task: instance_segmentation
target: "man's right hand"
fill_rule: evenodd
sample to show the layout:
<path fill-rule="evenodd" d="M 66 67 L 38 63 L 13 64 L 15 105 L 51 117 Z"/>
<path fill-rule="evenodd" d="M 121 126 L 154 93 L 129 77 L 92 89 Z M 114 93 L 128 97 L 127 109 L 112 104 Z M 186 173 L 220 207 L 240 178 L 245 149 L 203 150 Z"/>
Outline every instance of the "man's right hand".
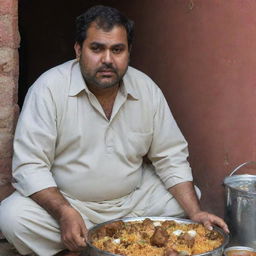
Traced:
<path fill-rule="evenodd" d="M 81 251 L 86 245 L 87 233 L 87 229 L 82 217 L 78 211 L 72 207 L 68 201 L 64 197 L 56 187 L 50 187 L 37 192 L 31 195 L 30 197 L 47 211 L 51 215 L 57 220 L 60 226 L 61 237 L 62 241 L 67 248 L 71 251 Z"/>
<path fill-rule="evenodd" d="M 70 206 L 64 206 L 62 210 L 61 211 L 61 215 L 58 221 L 59 221 L 61 233 L 61 237 L 62 241 L 67 248 L 71 251 L 81 251 L 86 246 L 87 230 L 87 229 L 83 220 L 79 212 L 72 207 Z"/>

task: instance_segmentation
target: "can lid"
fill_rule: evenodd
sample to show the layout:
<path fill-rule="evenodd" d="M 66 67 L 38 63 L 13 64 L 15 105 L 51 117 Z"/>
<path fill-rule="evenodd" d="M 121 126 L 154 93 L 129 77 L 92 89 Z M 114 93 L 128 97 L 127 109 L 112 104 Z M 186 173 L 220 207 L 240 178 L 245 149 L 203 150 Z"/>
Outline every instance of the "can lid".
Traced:
<path fill-rule="evenodd" d="M 245 250 L 252 251 L 256 251 L 254 248 L 245 246 L 233 246 L 225 248 L 224 252 L 225 251 L 236 250 Z"/>
<path fill-rule="evenodd" d="M 224 250 L 224 255 L 227 256 L 233 256 L 231 255 L 241 256 L 250 255 L 248 256 L 254 255 L 252 256 L 256 255 L 256 250 L 254 248 L 245 246 L 231 246 L 233 247 L 229 247 L 225 249 Z"/>
<path fill-rule="evenodd" d="M 256 175 L 250 175 L 245 174 L 241 175 L 237 175 L 229 176 L 224 179 L 224 184 L 227 186 L 240 191 L 242 192 L 251 193 L 256 193 Z"/>

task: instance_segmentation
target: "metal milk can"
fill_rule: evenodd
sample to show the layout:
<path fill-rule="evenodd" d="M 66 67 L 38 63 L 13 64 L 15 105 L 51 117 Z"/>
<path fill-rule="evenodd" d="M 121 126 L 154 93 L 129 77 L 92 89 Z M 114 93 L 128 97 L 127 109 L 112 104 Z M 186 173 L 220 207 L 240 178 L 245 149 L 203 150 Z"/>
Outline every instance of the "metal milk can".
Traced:
<path fill-rule="evenodd" d="M 230 244 L 233 245 L 248 246 L 256 249 L 256 175 L 244 174 L 239 175 L 235 174 L 239 169 L 245 166 L 252 165 L 256 165 L 256 162 L 251 161 L 242 164 L 237 167 L 231 172 L 230 176 L 226 177 L 224 180 L 226 199 L 225 220 L 227 223 L 231 232 L 230 237 Z"/>

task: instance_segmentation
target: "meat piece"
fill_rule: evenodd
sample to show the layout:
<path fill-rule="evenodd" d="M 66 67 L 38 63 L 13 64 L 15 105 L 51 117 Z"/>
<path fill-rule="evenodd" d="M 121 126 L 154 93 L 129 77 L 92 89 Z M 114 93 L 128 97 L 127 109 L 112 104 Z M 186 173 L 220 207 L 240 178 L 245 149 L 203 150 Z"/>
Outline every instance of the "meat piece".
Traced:
<path fill-rule="evenodd" d="M 121 230 L 124 226 L 124 222 L 120 220 L 121 221 L 116 221 L 112 223 L 108 224 L 105 225 L 106 233 L 107 236 L 113 237 L 115 234 L 120 233 Z"/>
<path fill-rule="evenodd" d="M 109 239 L 103 242 L 104 250 L 109 251 L 113 250 L 114 249 L 115 249 L 114 245 L 111 240 L 112 239 Z"/>
<path fill-rule="evenodd" d="M 106 228 L 107 227 L 103 226 L 97 230 L 93 235 L 93 237 L 92 235 L 93 240 L 97 240 L 102 238 L 106 236 Z"/>
<path fill-rule="evenodd" d="M 152 220 L 148 218 L 147 218 L 142 222 L 141 226 L 141 230 L 147 232 L 151 236 L 155 230 L 155 228 L 154 224 Z"/>
<path fill-rule="evenodd" d="M 164 227 L 166 229 L 170 227 L 173 227 L 177 225 L 178 224 L 174 221 L 172 220 L 167 220 L 162 223 L 162 227 Z"/>
<path fill-rule="evenodd" d="M 120 249 L 116 248 L 114 251 L 115 254 L 121 254 L 121 253 Z M 123 253 L 122 255 L 124 255 Z"/>
<path fill-rule="evenodd" d="M 143 227 L 144 226 L 153 225 L 153 221 L 151 219 L 147 218 L 142 222 Z"/>
<path fill-rule="evenodd" d="M 166 248 L 164 252 L 163 256 L 178 256 L 179 255 L 177 251 L 171 248 Z"/>
<path fill-rule="evenodd" d="M 187 233 L 184 233 L 180 235 L 177 240 L 179 244 L 184 244 L 190 248 L 192 248 L 194 244 L 195 240 L 194 237 L 193 237 Z"/>
<path fill-rule="evenodd" d="M 219 235 L 218 232 L 217 232 L 213 230 L 212 230 L 208 232 L 207 231 L 206 237 L 211 240 L 215 240 L 218 239 Z"/>
<path fill-rule="evenodd" d="M 146 232 L 141 232 L 141 237 L 142 239 L 146 239 L 149 238 L 149 234 Z"/>
<path fill-rule="evenodd" d="M 159 247 L 164 247 L 165 245 L 168 240 L 169 236 L 168 233 L 161 227 L 159 226 L 155 228 L 155 231 L 153 235 L 150 239 L 151 246 L 152 245 Z"/>
<path fill-rule="evenodd" d="M 134 225 L 133 225 L 127 224 L 129 225 L 125 225 L 124 229 L 128 232 L 126 233 L 133 233 L 137 231 L 139 229 Z"/>

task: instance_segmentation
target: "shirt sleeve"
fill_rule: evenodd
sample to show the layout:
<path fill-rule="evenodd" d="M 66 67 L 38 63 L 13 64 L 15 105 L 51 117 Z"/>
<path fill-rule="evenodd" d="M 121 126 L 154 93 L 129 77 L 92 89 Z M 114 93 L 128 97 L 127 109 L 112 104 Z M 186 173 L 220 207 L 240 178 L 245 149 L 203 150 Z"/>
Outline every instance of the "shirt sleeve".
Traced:
<path fill-rule="evenodd" d="M 191 169 L 189 164 L 187 160 L 188 154 L 188 146 L 186 141 L 180 130 L 177 125 L 167 103 L 165 98 L 160 89 L 159 88 L 154 96 L 155 111 L 154 114 L 154 126 L 152 143 L 149 151 L 148 156 L 155 168 L 157 173 L 165 185 L 167 189 L 179 183 L 193 180 Z"/>
<path fill-rule="evenodd" d="M 28 196 L 43 189 L 50 187 L 56 187 L 56 184 L 52 176 L 51 169 L 55 153 L 55 146 L 57 134 L 56 117 L 56 108 L 51 93 L 44 80 L 39 79 L 30 89 L 26 97 L 16 128 L 14 140 L 13 171 L 13 185 L 19 192 L 25 196 Z"/>

